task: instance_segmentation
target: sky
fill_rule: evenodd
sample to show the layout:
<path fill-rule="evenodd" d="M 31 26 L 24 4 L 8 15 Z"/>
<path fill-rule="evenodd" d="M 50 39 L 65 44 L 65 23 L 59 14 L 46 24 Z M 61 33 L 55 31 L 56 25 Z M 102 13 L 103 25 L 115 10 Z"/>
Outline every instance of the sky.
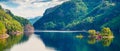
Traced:
<path fill-rule="evenodd" d="M 46 9 L 53 7 L 57 5 L 59 5 L 66 1 L 69 1 L 67 0 L 0 0 L 0 4 L 3 8 L 11 10 L 12 13 L 18 16 L 21 16 L 25 18 L 33 18 L 37 16 L 43 16 L 43 12 L 44 13 Z"/>

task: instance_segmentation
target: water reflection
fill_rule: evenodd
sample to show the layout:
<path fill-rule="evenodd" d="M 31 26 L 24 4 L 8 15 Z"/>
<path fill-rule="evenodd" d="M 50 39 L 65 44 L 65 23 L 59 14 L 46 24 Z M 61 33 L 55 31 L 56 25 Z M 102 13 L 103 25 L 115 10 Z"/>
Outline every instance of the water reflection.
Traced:
<path fill-rule="evenodd" d="M 108 35 L 106 38 L 96 39 L 96 37 L 88 37 L 88 43 L 90 44 L 94 44 L 100 42 L 101 42 L 103 46 L 110 46 L 111 42 L 112 44 L 113 38 L 110 38 L 114 36 L 111 36 L 109 37 Z"/>
<path fill-rule="evenodd" d="M 22 34 L 18 36 L 14 35 L 10 35 L 10 37 L 6 39 L 0 39 L 0 51 L 4 51 L 6 49 L 10 48 L 15 44 L 19 43 L 22 38 L 23 34 Z"/>
<path fill-rule="evenodd" d="M 37 36 L 33 34 L 27 42 L 21 43 L 13 46 L 10 50 L 11 51 L 41 51 L 39 50 L 44 51 L 55 51 L 55 50 L 51 48 L 47 48 L 44 44 L 41 39 L 37 38 Z"/>
<path fill-rule="evenodd" d="M 13 34 L 9 35 L 9 37 L 8 38 L 0 39 L 0 51 L 11 51 L 8 49 L 11 49 L 14 45 L 25 42 L 28 40 L 31 34 L 32 33 L 28 34 L 21 34 L 17 35 Z"/>
<path fill-rule="evenodd" d="M 106 38 L 106 37 L 98 39 L 99 36 L 96 37 L 98 38 L 94 38 L 97 36 L 95 35 L 94 35 L 84 32 L 73 32 L 75 33 L 69 32 L 38 32 L 34 34 L 33 34 L 30 36 L 25 35 L 23 36 L 15 37 L 17 36 L 9 37 L 8 39 L 0 40 L 0 51 L 4 51 L 2 50 L 9 51 L 118 51 L 120 50 L 119 37 L 119 33 L 116 35 L 115 33 L 115 37 L 114 41 L 113 38 Z M 108 37 L 111 37 L 111 35 L 108 36 L 107 34 Z M 108 47 L 103 47 L 106 46 Z M 103 35 L 105 36 L 107 35 Z"/>
<path fill-rule="evenodd" d="M 85 32 L 70 33 L 66 32 L 68 33 L 64 32 L 63 33 L 61 32 L 37 32 L 36 34 L 41 36 L 39 37 L 43 40 L 44 44 L 48 47 L 51 47 L 57 49 L 59 51 L 114 51 L 112 50 L 116 51 L 120 50 L 119 48 L 120 46 L 117 45 L 113 40 L 113 38 L 107 38 L 97 39 L 92 37 L 91 38 L 89 34 Z M 82 38 L 80 39 L 75 37 L 78 35 L 80 35 L 78 37 Z M 108 46 L 106 47 L 103 46 Z M 116 50 L 113 49 L 118 49 Z M 110 37 L 109 35 L 108 37 Z"/>
<path fill-rule="evenodd" d="M 59 51 L 77 51 L 88 50 L 87 47 L 88 49 L 87 44 L 88 43 L 83 43 L 86 41 L 82 40 L 78 41 L 80 40 L 75 37 L 75 36 L 79 34 L 77 33 L 67 33 L 63 32 L 65 33 L 57 32 L 50 32 L 52 33 L 46 32 L 39 32 L 35 34 L 40 35 L 41 38 L 46 46 L 55 48 L 56 49 Z"/>

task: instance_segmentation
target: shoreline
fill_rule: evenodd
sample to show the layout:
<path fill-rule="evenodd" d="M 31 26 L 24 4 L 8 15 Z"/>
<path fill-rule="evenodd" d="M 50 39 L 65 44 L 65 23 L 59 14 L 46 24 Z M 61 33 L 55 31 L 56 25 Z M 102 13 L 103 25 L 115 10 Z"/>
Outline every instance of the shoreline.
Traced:
<path fill-rule="evenodd" d="M 9 35 L 7 34 L 2 34 L 4 35 L 0 35 L 0 39 L 5 39 L 9 37 Z"/>

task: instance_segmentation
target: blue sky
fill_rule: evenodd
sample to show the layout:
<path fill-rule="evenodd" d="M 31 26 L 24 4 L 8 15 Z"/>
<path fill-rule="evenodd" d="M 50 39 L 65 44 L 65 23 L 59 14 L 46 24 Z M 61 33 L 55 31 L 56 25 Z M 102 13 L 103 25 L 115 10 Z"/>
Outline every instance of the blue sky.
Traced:
<path fill-rule="evenodd" d="M 21 16 L 25 18 L 32 18 L 36 16 L 42 16 L 44 12 L 47 8 L 53 7 L 62 3 L 66 1 L 69 1 L 67 0 L 0 0 L 0 4 L 3 8 L 11 10 L 15 15 Z"/>

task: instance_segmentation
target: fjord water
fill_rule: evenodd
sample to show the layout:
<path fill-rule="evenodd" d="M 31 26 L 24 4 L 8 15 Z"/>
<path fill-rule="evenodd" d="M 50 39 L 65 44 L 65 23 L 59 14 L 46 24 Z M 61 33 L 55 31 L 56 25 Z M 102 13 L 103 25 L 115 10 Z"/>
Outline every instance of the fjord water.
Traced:
<path fill-rule="evenodd" d="M 12 47 L 11 47 L 7 49 L 4 50 L 7 51 L 118 51 L 120 50 L 120 46 L 119 42 L 120 42 L 119 38 L 120 34 L 118 33 L 119 34 L 114 34 L 115 38 L 111 41 L 107 40 L 109 41 L 106 40 L 106 42 L 96 41 L 97 42 L 93 44 L 89 44 L 88 42 L 89 38 L 87 38 L 88 34 L 84 32 L 72 32 L 74 33 L 70 32 L 38 32 L 34 34 L 33 33 L 30 37 L 26 36 L 23 36 L 21 40 L 16 44 L 13 44 Z M 81 34 L 84 36 L 81 40 L 80 38 L 76 38 L 76 35 L 78 35 Z M 103 46 L 107 44 L 106 43 L 110 43 L 110 45 L 108 46 Z"/>
<path fill-rule="evenodd" d="M 14 45 L 11 49 L 8 50 L 12 51 L 41 51 L 39 50 L 44 51 L 56 51 L 52 48 L 49 48 L 45 46 L 45 45 L 39 37 L 38 39 L 38 35 L 33 34 L 33 35 L 30 36 L 32 37 L 28 38 L 30 39 L 25 42 Z"/>

